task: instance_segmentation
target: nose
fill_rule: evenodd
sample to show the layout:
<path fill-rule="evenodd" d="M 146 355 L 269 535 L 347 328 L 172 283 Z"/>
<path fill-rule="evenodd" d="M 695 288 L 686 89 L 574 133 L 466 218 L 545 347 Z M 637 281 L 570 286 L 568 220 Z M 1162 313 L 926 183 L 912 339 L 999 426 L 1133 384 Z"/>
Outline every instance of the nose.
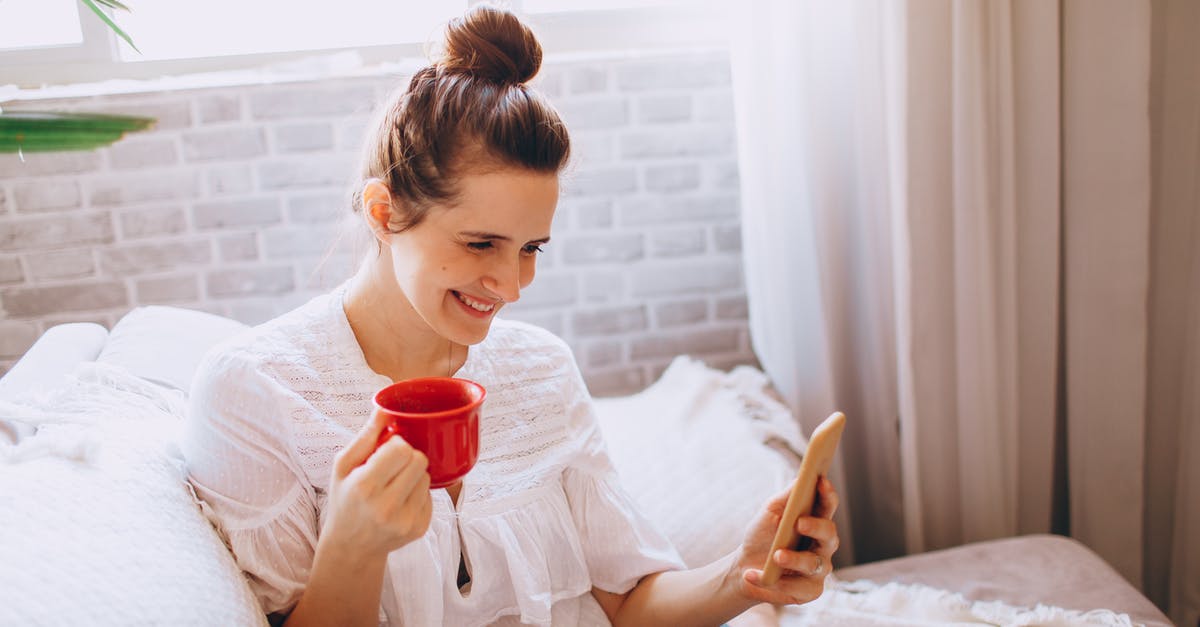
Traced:
<path fill-rule="evenodd" d="M 483 286 L 508 304 L 519 300 L 521 287 L 520 282 L 520 259 L 497 261 L 482 279 Z"/>

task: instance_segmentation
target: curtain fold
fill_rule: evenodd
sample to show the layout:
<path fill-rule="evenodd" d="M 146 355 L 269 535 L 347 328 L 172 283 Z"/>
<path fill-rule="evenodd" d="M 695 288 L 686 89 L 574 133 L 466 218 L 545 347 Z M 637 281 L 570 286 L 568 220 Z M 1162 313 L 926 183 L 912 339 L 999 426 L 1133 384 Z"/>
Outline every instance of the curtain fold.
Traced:
<path fill-rule="evenodd" d="M 902 426 L 909 439 L 905 448 L 906 550 L 911 552 L 956 545 L 968 541 L 1050 529 L 1052 508 L 1055 377 L 1059 277 L 1044 270 L 1058 263 L 1058 13 L 1056 5 L 1035 1 L 970 3 L 908 2 L 897 26 L 905 33 L 903 121 L 908 127 L 905 171 L 896 171 L 907 182 L 896 206 L 895 238 L 904 241 L 896 260 L 906 271 L 896 287 L 901 363 Z"/>
<path fill-rule="evenodd" d="M 1200 193 L 1195 174 L 1200 170 L 1200 8 L 1186 0 L 991 0 L 985 3 L 944 0 L 762 0 L 740 14 L 732 51 L 751 337 L 761 362 L 808 430 L 836 408 L 848 415 L 839 485 L 854 518 L 840 523 L 860 562 L 1022 533 L 1066 532 L 1088 544 L 1182 624 L 1195 624 L 1200 599 L 1200 460 L 1185 451 L 1200 450 Z"/>
<path fill-rule="evenodd" d="M 1131 538 L 1142 538 L 1142 506 L 1144 502 L 1146 333 L 1149 272 L 1150 143 L 1149 126 L 1150 4 L 1113 0 L 1065 0 L 1063 7 L 1063 154 L 1064 286 L 1068 453 L 1071 534 L 1105 557 L 1126 579 L 1141 587 L 1142 551 L 1128 549 Z"/>
<path fill-rule="evenodd" d="M 1200 622 L 1200 465 L 1194 461 L 1200 448 L 1200 326 L 1200 171 L 1200 18 L 1200 4 L 1190 0 L 1155 0 L 1152 4 L 1151 134 L 1153 187 L 1152 206 L 1149 362 L 1146 412 L 1147 418 L 1146 457 L 1156 462 L 1148 465 L 1145 480 L 1147 499 L 1144 516 L 1145 588 L 1148 595 L 1182 626 Z"/>
<path fill-rule="evenodd" d="M 762 139 L 753 151 L 738 152 L 742 171 L 752 178 L 742 184 L 742 203 L 751 203 L 759 210 L 742 218 L 743 238 L 763 247 L 745 259 L 746 289 L 760 295 L 749 309 L 750 326 L 761 330 L 751 338 L 763 370 L 775 373 L 775 383 L 808 433 L 833 410 L 833 370 L 830 358 L 830 324 L 823 289 L 817 214 L 812 210 L 824 179 L 792 176 L 795 171 L 821 167 L 817 145 L 825 146 L 809 118 L 820 103 L 804 97 L 804 80 L 772 83 L 772 96 L 757 103 L 753 111 L 736 107 L 735 114 L 739 130 Z M 806 29 L 805 4 L 780 1 L 764 3 L 763 12 L 753 16 L 743 15 L 738 24 L 739 33 L 748 40 L 773 41 L 778 48 L 771 56 L 740 58 L 739 53 L 755 53 L 745 48 L 733 49 L 731 62 L 741 68 L 738 78 L 748 90 L 751 85 L 770 82 L 772 76 L 796 76 L 806 78 L 820 70 L 809 63 L 806 46 L 818 36 L 818 29 Z M 843 543 L 839 561 L 852 559 L 854 548 L 852 537 Z M 850 504 L 839 512 L 838 524 L 849 528 Z M 776 277 L 781 271 L 789 276 L 786 291 L 778 291 Z M 837 462 L 830 476 L 841 487 L 845 476 Z M 785 220 L 789 226 L 786 238 L 771 234 Z M 798 24 L 803 36 L 792 36 Z M 787 350 L 773 350 L 777 346 L 786 346 Z"/>

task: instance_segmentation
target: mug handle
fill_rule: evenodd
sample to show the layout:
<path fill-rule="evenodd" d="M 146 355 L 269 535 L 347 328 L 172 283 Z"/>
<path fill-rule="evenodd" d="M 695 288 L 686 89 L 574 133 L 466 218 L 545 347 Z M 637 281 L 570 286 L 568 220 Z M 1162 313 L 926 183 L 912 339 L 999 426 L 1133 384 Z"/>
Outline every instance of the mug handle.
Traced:
<path fill-rule="evenodd" d="M 376 444 L 375 449 L 377 449 L 384 444 L 387 440 L 396 435 L 398 435 L 393 424 L 387 424 L 381 432 Z"/>

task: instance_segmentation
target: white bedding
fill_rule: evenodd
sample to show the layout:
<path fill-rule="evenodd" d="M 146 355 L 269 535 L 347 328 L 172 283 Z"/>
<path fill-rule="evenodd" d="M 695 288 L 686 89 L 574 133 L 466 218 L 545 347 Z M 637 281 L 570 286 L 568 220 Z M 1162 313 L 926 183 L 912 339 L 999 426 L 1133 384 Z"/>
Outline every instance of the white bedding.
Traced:
<path fill-rule="evenodd" d="M 781 614 L 782 627 L 820 626 L 840 627 L 940 627 L 986 625 L 996 625 L 1008 627 L 1134 627 L 1128 615 L 1102 610 L 1081 612 L 1043 605 L 1032 608 L 1022 608 L 995 601 L 971 601 L 958 594 L 921 585 L 893 583 L 882 585 L 867 581 L 842 582 L 833 580 L 819 599 L 803 606 L 788 607 Z"/>
<path fill-rule="evenodd" d="M 191 497 L 175 442 L 183 396 L 111 366 L 89 363 L 50 391 L 13 402 L 0 401 L 0 420 L 14 420 L 38 432 L 15 445 L 0 441 L 0 625 L 260 625 L 266 623 L 235 564 Z M 655 384 L 637 396 L 598 401 L 598 410 L 614 463 L 650 516 L 675 541 L 690 564 L 704 562 L 736 547 L 746 520 L 765 497 L 787 483 L 795 471 L 795 457 L 786 450 L 803 450 L 803 441 L 788 412 L 766 393 L 766 378 L 750 368 L 724 374 L 682 357 Z M 1103 610 L 1084 613 L 1042 606 L 1026 609 L 995 602 L 969 602 L 959 595 L 923 586 L 832 581 L 819 601 L 782 610 L 782 626 L 841 626 L 1061 625 L 1132 626 L 1128 617 Z"/>
<path fill-rule="evenodd" d="M 745 366 L 728 373 L 712 369 L 690 357 L 677 357 L 654 385 L 633 396 L 596 400 L 598 419 L 614 464 L 624 484 L 645 515 L 669 536 L 688 566 L 706 565 L 735 549 L 740 544 L 746 527 L 769 498 L 785 489 L 794 477 L 805 442 L 788 409 L 769 395 L 765 374 Z"/>
<path fill-rule="evenodd" d="M 46 393 L 0 404 L 0 417 L 37 426 L 37 432 L 15 445 L 0 441 L 0 625 L 262 625 L 266 621 L 227 551 L 195 503 L 184 480 L 182 461 L 174 445 L 182 397 L 112 367 L 85 363 L 74 377 Z"/>

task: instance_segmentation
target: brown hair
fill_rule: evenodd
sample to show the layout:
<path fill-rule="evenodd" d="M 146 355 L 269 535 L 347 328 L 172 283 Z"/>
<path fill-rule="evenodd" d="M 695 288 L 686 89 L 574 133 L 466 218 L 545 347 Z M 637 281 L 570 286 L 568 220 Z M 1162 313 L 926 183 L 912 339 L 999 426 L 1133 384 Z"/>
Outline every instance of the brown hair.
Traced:
<path fill-rule="evenodd" d="M 487 5 L 476 5 L 447 25 L 443 54 L 429 66 L 417 71 L 405 89 L 386 102 L 378 126 L 366 140 L 359 184 L 354 193 L 354 211 L 361 209 L 361 185 L 372 178 L 383 180 L 395 199 L 389 228 L 398 233 L 422 222 L 432 203 L 454 200 L 457 178 L 468 168 L 504 166 L 522 168 L 541 173 L 558 174 L 569 158 L 569 140 L 566 127 L 553 107 L 540 94 L 525 84 L 538 72 L 542 58 L 541 47 L 531 30 L 509 11 Z"/>

